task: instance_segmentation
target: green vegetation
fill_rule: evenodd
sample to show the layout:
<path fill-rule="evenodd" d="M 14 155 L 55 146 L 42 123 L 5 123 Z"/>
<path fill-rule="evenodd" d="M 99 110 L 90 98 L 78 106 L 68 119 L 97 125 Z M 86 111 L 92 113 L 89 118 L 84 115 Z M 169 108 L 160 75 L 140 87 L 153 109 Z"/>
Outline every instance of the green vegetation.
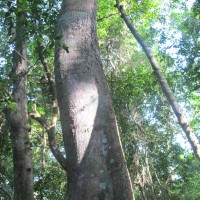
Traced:
<path fill-rule="evenodd" d="M 147 57 L 126 26 L 115 6 L 116 2 L 113 0 L 98 0 L 97 26 L 99 45 L 102 61 L 111 92 L 127 163 L 131 176 L 136 200 L 200 200 L 200 164 L 189 147 L 189 143 L 183 134 L 152 70 Z M 11 72 L 13 64 L 12 55 L 15 40 L 16 16 L 21 12 L 25 12 L 27 30 L 26 34 L 28 56 L 27 60 L 28 68 L 26 72 L 28 80 L 28 113 L 36 113 L 44 118 L 50 124 L 52 119 L 54 94 L 51 84 L 54 80 L 54 42 L 62 36 L 55 35 L 55 25 L 61 2 L 57 0 L 44 1 L 40 0 L 21 0 L 23 10 L 17 8 L 14 1 L 0 1 L 0 22 L 0 197 L 11 199 L 13 192 L 13 172 L 11 135 L 5 113 L 8 108 L 14 110 L 15 104 L 11 97 L 13 79 Z M 200 140 L 200 134 L 200 47 L 200 4 L 198 0 L 189 6 L 189 1 L 180 0 L 176 1 L 124 0 L 121 2 L 127 15 L 156 57 L 169 84 L 187 116 L 191 126 Z M 34 191 L 35 199 L 61 200 L 66 198 L 67 191 L 66 182 L 66 174 L 52 154 L 49 146 L 46 128 L 30 115 L 29 119 L 31 147 L 33 159 L 34 177 Z M 56 145 L 62 154 L 64 151 L 60 122 L 59 118 L 55 129 Z M 66 52 L 70 52 L 70 48 L 64 44 L 60 44 Z"/>

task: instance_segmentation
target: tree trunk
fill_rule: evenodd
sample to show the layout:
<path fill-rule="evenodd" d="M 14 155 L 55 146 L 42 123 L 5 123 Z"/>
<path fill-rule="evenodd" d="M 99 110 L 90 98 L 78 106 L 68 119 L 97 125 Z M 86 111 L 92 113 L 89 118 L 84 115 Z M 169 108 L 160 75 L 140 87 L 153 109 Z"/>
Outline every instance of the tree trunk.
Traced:
<path fill-rule="evenodd" d="M 151 51 L 147 46 L 144 41 L 140 36 L 139 34 L 130 21 L 127 17 L 124 11 L 122 6 L 120 5 L 119 0 L 116 0 L 116 6 L 121 14 L 121 16 L 124 20 L 127 26 L 146 54 L 147 57 L 151 65 L 155 75 L 161 87 L 163 92 L 167 98 L 168 102 L 172 108 L 174 113 L 177 118 L 179 124 L 186 136 L 193 150 L 194 154 L 199 161 L 200 161 L 200 144 L 198 139 L 193 130 L 190 126 L 186 118 L 171 89 L 167 81 L 167 80 L 162 72 L 156 59 Z"/>
<path fill-rule="evenodd" d="M 13 92 L 12 96 L 15 103 L 14 109 L 8 111 L 8 118 L 10 126 L 11 133 L 13 146 L 13 153 L 14 175 L 14 200 L 33 200 L 33 189 L 32 162 L 30 145 L 28 136 L 29 130 L 28 123 L 27 108 L 26 73 L 26 41 L 25 37 L 26 29 L 24 24 L 25 20 L 25 15 L 22 9 L 20 1 L 17 1 L 17 7 L 18 11 L 16 15 L 16 40 L 15 49 L 13 53 L 13 64 L 12 77 L 14 81 L 13 86 Z"/>
<path fill-rule="evenodd" d="M 58 21 L 56 34 L 63 37 L 56 42 L 55 59 L 55 72 L 58 101 L 60 110 L 62 129 L 67 159 L 68 177 L 68 191 L 70 200 L 133 200 L 133 195 L 132 188 L 129 174 L 127 169 L 118 131 L 114 111 L 112 105 L 110 94 L 103 71 L 98 50 L 98 46 L 96 32 L 96 0 L 90 0 L 80 1 L 78 0 L 63 0 L 62 6 Z"/>

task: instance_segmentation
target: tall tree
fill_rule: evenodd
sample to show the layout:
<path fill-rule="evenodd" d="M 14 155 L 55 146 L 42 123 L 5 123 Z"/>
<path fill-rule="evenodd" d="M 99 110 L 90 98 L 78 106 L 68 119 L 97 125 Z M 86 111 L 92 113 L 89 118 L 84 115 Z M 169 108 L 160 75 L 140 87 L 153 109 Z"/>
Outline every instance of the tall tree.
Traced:
<path fill-rule="evenodd" d="M 26 68 L 27 64 L 26 61 L 27 57 L 26 46 L 26 28 L 25 24 L 26 20 L 25 13 L 23 9 L 23 6 L 20 0 L 17 1 L 16 18 L 16 33 L 15 48 L 13 54 L 13 67 L 11 77 L 13 80 L 13 86 L 12 99 L 15 105 L 12 109 L 8 110 L 8 121 L 9 121 L 12 140 L 13 150 L 14 178 L 14 200 L 33 200 L 33 180 L 32 171 L 33 173 L 32 165 L 31 152 L 29 140 L 28 136 L 29 132 L 27 110 L 27 91 L 26 84 L 27 80 L 26 73 Z"/>
<path fill-rule="evenodd" d="M 131 183 L 124 156 L 116 123 L 116 121 L 109 90 L 106 81 L 105 76 L 103 72 L 98 49 L 98 43 L 96 33 L 96 0 L 91 0 L 79 1 L 63 0 L 61 9 L 57 24 L 56 34 L 62 38 L 56 41 L 55 60 L 55 74 L 57 90 L 58 102 L 60 110 L 62 129 L 67 159 L 69 199 L 73 200 L 84 199 L 91 200 L 95 199 L 108 200 L 114 199 L 123 200 L 128 200 L 133 199 L 133 193 Z"/>
<path fill-rule="evenodd" d="M 116 6 L 121 14 L 121 16 L 124 20 L 127 26 L 144 51 L 151 65 L 155 75 L 157 77 L 158 81 L 159 82 L 163 92 L 172 108 L 174 113 L 177 118 L 179 124 L 184 132 L 190 143 L 195 155 L 200 162 L 200 144 L 198 139 L 194 132 L 190 126 L 186 118 L 171 89 L 167 81 L 167 80 L 162 72 L 158 63 L 156 59 L 151 51 L 147 46 L 146 44 L 137 31 L 131 23 L 127 16 L 126 15 L 122 5 L 121 7 L 119 0 L 116 0 Z"/>

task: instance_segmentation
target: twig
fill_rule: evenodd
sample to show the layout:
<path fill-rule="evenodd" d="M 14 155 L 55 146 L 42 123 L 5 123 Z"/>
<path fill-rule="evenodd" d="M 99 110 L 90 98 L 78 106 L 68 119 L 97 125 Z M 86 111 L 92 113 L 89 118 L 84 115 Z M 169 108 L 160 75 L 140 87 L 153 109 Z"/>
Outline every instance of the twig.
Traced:
<path fill-rule="evenodd" d="M 119 13 L 114 13 L 109 15 L 108 15 L 101 18 L 97 19 L 97 21 L 100 21 L 110 17 L 118 14 Z"/>

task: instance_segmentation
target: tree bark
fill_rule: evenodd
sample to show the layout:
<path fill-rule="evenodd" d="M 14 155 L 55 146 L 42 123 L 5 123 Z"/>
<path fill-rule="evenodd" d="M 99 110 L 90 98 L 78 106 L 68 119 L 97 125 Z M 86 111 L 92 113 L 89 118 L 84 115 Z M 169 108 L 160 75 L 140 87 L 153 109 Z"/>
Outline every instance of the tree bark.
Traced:
<path fill-rule="evenodd" d="M 200 144 L 198 139 L 187 121 L 187 120 L 171 89 L 167 81 L 167 80 L 163 74 L 156 59 L 151 51 L 147 46 L 144 41 L 129 20 L 124 11 L 122 6 L 120 5 L 119 0 L 116 0 L 116 6 L 121 14 L 121 16 L 124 20 L 127 26 L 146 54 L 154 72 L 159 82 L 163 92 L 172 108 L 174 113 L 177 118 L 178 122 L 186 136 L 192 148 L 195 155 L 200 162 Z"/>
<path fill-rule="evenodd" d="M 116 123 L 115 115 L 112 105 L 110 94 L 103 71 L 98 50 L 98 45 L 96 33 L 96 0 L 90 0 L 80 1 L 78 0 L 63 0 L 61 9 L 57 24 L 56 34 L 63 37 L 56 42 L 55 57 L 55 68 L 56 88 L 60 113 L 64 141 L 67 159 L 68 185 L 69 199 L 72 200 L 133 200 L 133 195 L 132 187 L 124 156 Z"/>
<path fill-rule="evenodd" d="M 25 39 L 26 30 L 24 22 L 25 22 L 25 14 L 22 8 L 20 1 L 17 1 L 16 24 L 16 38 L 15 49 L 13 53 L 13 64 L 12 77 L 14 81 L 13 84 L 13 90 L 12 97 L 15 104 L 14 108 L 10 109 L 7 116 L 9 121 L 12 140 L 13 148 L 13 153 L 14 175 L 14 200 L 33 200 L 33 175 L 31 150 L 28 136 L 29 132 L 28 120 L 27 109 L 27 90 L 26 63 L 26 37 Z"/>

